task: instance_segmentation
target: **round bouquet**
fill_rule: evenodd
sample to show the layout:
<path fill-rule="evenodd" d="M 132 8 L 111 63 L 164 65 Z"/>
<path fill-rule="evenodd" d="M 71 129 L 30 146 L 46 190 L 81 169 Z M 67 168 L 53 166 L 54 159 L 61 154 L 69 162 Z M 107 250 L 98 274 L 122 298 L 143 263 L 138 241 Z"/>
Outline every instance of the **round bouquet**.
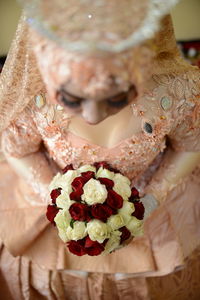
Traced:
<path fill-rule="evenodd" d="M 76 255 L 81 256 L 86 254 L 91 256 L 109 253 L 124 246 L 135 237 L 143 234 L 143 229 L 144 207 L 139 198 L 139 194 L 136 188 L 131 188 L 131 183 L 129 179 L 121 174 L 119 171 L 112 168 L 105 162 L 100 162 L 93 165 L 85 165 L 75 170 L 71 164 L 63 169 L 63 174 L 59 173 L 54 177 L 50 185 L 51 197 L 52 204 L 48 205 L 46 215 L 49 221 L 57 227 L 59 236 L 67 245 L 70 252 Z"/>

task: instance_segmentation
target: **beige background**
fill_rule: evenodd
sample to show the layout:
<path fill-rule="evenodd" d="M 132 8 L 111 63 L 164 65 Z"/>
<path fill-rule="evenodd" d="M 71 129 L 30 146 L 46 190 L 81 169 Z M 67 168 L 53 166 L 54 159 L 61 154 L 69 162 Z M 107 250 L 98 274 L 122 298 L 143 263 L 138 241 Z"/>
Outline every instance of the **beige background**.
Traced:
<path fill-rule="evenodd" d="M 181 40 L 196 39 L 200 39 L 200 0 L 182 0 L 176 7 L 172 12 L 172 15 L 174 23 L 175 31 L 177 39 Z M 15 31 L 20 14 L 20 10 L 19 6 L 16 2 L 16 0 L 0 0 L 0 55 L 6 54 L 8 50 Z M 168 1 L 164 0 L 162 1 Z"/>

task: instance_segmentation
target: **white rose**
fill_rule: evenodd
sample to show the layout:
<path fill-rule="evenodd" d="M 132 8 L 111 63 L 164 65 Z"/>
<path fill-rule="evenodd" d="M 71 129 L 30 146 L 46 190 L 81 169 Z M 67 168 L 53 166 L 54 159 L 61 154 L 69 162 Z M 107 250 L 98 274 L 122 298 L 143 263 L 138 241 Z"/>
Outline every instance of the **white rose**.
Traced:
<path fill-rule="evenodd" d="M 120 214 L 123 218 L 126 225 L 130 220 L 132 217 L 131 215 L 135 210 L 134 204 L 130 202 L 126 201 L 123 202 L 123 206 L 122 208 L 118 210 L 118 214 Z"/>
<path fill-rule="evenodd" d="M 67 229 L 70 225 L 71 217 L 68 211 L 66 210 L 59 210 L 59 211 L 54 219 L 55 222 L 58 230 L 58 234 L 61 239 L 65 242 L 69 241 L 68 237 L 67 236 Z"/>
<path fill-rule="evenodd" d="M 112 216 L 108 218 L 107 223 L 110 227 L 114 230 L 118 229 L 124 226 L 125 224 L 125 222 L 123 216 L 119 214 L 115 214 L 117 215 L 112 215 Z"/>
<path fill-rule="evenodd" d="M 72 229 L 70 225 L 67 229 L 67 236 L 69 240 L 73 240 L 78 241 L 76 240 L 83 239 L 87 234 L 87 232 L 86 227 L 84 222 L 81 222 L 77 221 L 73 223 L 73 227 Z"/>
<path fill-rule="evenodd" d="M 70 226 L 71 217 L 68 210 L 59 210 L 55 218 L 54 219 L 55 222 L 57 227 L 67 230 L 68 226 Z"/>
<path fill-rule="evenodd" d="M 114 185 L 113 190 L 119 194 L 124 200 L 128 200 L 128 199 L 131 195 L 131 193 L 130 180 L 126 177 L 118 173 L 117 173 L 113 179 L 114 183 Z"/>
<path fill-rule="evenodd" d="M 56 202 L 57 206 L 60 208 L 68 210 L 70 206 L 74 203 L 76 202 L 74 201 L 72 201 L 69 196 L 68 193 L 62 191 L 60 195 L 57 197 Z"/>
<path fill-rule="evenodd" d="M 114 185 L 113 190 L 120 195 L 123 199 L 124 200 L 128 200 L 131 195 L 131 190 L 130 186 L 126 184 L 122 184 L 119 182 L 114 182 Z"/>
<path fill-rule="evenodd" d="M 96 177 L 99 178 L 99 177 L 103 178 L 107 178 L 112 180 L 114 178 L 115 174 L 115 173 L 108 170 L 109 169 L 105 169 L 101 167 L 100 167 L 98 171 L 97 170 L 97 174 Z"/>
<path fill-rule="evenodd" d="M 101 254 L 107 254 L 119 248 L 120 248 L 120 237 L 122 233 L 119 231 L 117 230 L 112 232 L 110 237 L 107 243 L 106 243 L 104 252 Z"/>
<path fill-rule="evenodd" d="M 107 191 L 105 185 L 102 185 L 99 181 L 92 178 L 83 186 L 83 190 L 84 192 L 82 196 L 81 197 L 86 203 L 90 205 L 98 203 L 104 203 L 107 197 Z"/>
<path fill-rule="evenodd" d="M 129 179 L 125 176 L 121 175 L 123 174 L 118 173 L 116 175 L 115 173 L 114 181 L 122 182 L 121 183 L 121 184 L 125 184 L 130 185 L 131 183 Z"/>
<path fill-rule="evenodd" d="M 96 168 L 94 166 L 88 165 L 83 165 L 85 166 L 81 166 L 78 170 L 79 174 L 83 173 L 84 172 L 91 171 L 95 173 L 96 173 Z"/>
<path fill-rule="evenodd" d="M 103 243 L 104 240 L 110 237 L 111 227 L 106 224 L 98 220 L 91 220 L 87 225 L 87 229 L 90 239 L 94 241 L 98 241 L 99 243 Z"/>
<path fill-rule="evenodd" d="M 139 236 L 143 235 L 144 232 L 143 227 L 143 222 L 142 220 L 138 220 L 137 218 L 132 216 L 130 221 L 129 222 L 126 226 L 133 236 Z"/>
<path fill-rule="evenodd" d="M 73 191 L 72 190 L 71 184 L 75 177 L 76 178 L 78 176 L 78 172 L 75 170 L 69 170 L 64 174 L 62 175 L 59 173 L 55 176 L 50 184 L 50 188 L 51 190 L 56 188 L 60 187 L 66 192 L 69 194 Z"/>
<path fill-rule="evenodd" d="M 61 240 L 66 243 L 67 242 L 71 240 L 68 238 L 67 231 L 63 229 L 58 227 L 57 230 L 58 228 L 58 234 Z"/>

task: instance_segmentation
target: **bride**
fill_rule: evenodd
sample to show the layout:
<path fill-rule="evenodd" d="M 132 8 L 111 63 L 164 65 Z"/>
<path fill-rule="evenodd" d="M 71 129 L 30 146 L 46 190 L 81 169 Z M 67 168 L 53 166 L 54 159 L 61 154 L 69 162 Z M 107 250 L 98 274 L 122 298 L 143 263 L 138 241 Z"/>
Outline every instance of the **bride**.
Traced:
<path fill-rule="evenodd" d="M 0 211 L 1 225 L 0 234 L 2 242 L 0 257 L 1 275 L 1 293 L 4 299 L 113 299 L 197 299 L 200 294 L 199 256 L 200 218 L 199 186 L 200 140 L 199 69 L 189 65 L 181 58 L 175 41 L 169 10 L 176 1 L 171 0 L 164 4 L 160 1 L 144 0 L 139 2 L 135 0 L 123 1 L 113 0 L 109 2 L 87 0 L 75 5 L 74 1 L 41 1 L 27 4 L 1 76 L 0 97 L 0 110 L 1 146 L 5 159 L 1 164 L 1 198 Z M 75 168 L 85 164 L 92 164 L 99 161 L 106 161 L 131 179 L 132 184 L 136 185 L 148 202 L 157 201 L 158 207 L 145 222 L 145 236 L 135 238 L 128 246 L 105 257 L 75 257 L 66 250 L 66 246 L 59 240 L 56 230 L 50 226 L 45 217 L 47 203 L 48 187 L 54 175 L 71 162 Z"/>

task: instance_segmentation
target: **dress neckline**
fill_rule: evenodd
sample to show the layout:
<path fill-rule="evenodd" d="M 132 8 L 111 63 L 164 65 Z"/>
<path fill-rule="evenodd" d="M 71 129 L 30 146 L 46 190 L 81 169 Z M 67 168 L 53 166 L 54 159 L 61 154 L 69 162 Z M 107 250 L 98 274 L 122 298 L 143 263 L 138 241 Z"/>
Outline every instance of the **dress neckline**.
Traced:
<path fill-rule="evenodd" d="M 133 113 L 131 111 L 131 106 L 125 108 L 130 110 L 130 117 L 127 122 L 127 114 L 124 119 L 119 119 L 119 114 L 122 115 L 121 111 L 118 113 L 107 118 L 107 119 L 96 125 L 90 125 L 84 122 L 83 120 L 79 119 L 80 122 L 77 127 L 73 127 L 73 119 L 77 119 L 72 117 L 69 120 L 67 131 L 70 135 L 76 137 L 74 138 L 80 139 L 86 143 L 96 147 L 100 147 L 106 149 L 113 149 L 117 147 L 123 143 L 126 142 L 142 132 L 141 128 L 141 124 L 136 124 L 135 128 L 135 132 L 130 132 L 132 127 L 134 127 L 133 121 L 134 121 L 133 117 Z M 103 138 L 103 142 L 99 138 L 99 141 L 97 135 L 102 134 L 102 138 L 105 133 L 106 135 L 106 130 L 110 126 L 108 137 L 107 139 Z M 77 132 L 83 128 L 81 128 L 82 124 L 85 127 L 84 132 L 89 131 L 89 135 L 82 136 Z M 125 138 L 120 139 L 116 139 L 117 134 L 123 135 L 123 130 L 127 130 L 128 126 L 130 131 L 125 133 Z M 113 129 L 110 123 L 115 122 L 115 126 Z M 113 139 L 117 142 L 112 142 Z"/>

